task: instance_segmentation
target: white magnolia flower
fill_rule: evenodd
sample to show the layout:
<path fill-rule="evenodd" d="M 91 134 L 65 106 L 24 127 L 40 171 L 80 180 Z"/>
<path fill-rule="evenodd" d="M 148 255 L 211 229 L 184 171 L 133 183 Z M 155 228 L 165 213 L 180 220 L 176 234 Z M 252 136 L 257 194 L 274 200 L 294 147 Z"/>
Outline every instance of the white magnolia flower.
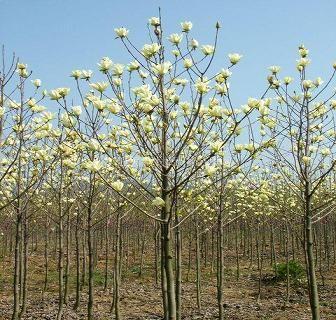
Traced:
<path fill-rule="evenodd" d="M 304 58 L 308 55 L 309 51 L 309 50 L 302 45 L 301 45 L 299 49 L 299 53 L 302 58 Z"/>
<path fill-rule="evenodd" d="M 92 83 L 91 82 L 90 87 L 102 93 L 103 92 L 107 89 L 109 85 L 108 82 L 98 82 L 96 83 Z"/>
<path fill-rule="evenodd" d="M 298 60 L 297 61 L 297 68 L 300 72 L 301 71 L 310 64 L 310 59 L 306 58 L 302 58 Z"/>
<path fill-rule="evenodd" d="M 314 85 L 312 80 L 306 80 L 302 81 L 302 84 L 305 89 L 309 89 L 313 87 Z"/>
<path fill-rule="evenodd" d="M 198 41 L 196 39 L 192 39 L 190 42 L 190 44 L 189 44 L 191 48 L 195 50 L 199 45 Z"/>
<path fill-rule="evenodd" d="M 276 74 L 279 72 L 281 68 L 279 67 L 281 66 L 271 66 L 268 68 L 271 72 L 271 73 L 275 75 Z"/>
<path fill-rule="evenodd" d="M 129 32 L 130 31 L 123 27 L 120 28 L 115 28 L 114 30 L 117 36 L 118 37 L 122 38 L 127 37 L 127 36 Z"/>
<path fill-rule="evenodd" d="M 156 27 L 160 25 L 160 19 L 157 17 L 151 17 L 149 20 L 149 24 Z"/>
<path fill-rule="evenodd" d="M 75 125 L 76 121 L 74 118 L 74 117 L 69 116 L 67 113 L 63 113 L 65 114 L 62 114 L 60 119 L 62 124 L 67 128 L 71 128 Z"/>
<path fill-rule="evenodd" d="M 88 80 L 92 77 L 92 71 L 90 70 L 82 70 L 81 73 L 81 79 Z"/>
<path fill-rule="evenodd" d="M 133 61 L 129 63 L 127 67 L 128 71 L 132 72 L 133 71 L 139 70 L 140 66 L 138 62 L 137 61 Z"/>
<path fill-rule="evenodd" d="M 237 64 L 241 59 L 242 57 L 243 56 L 237 53 L 231 53 L 233 54 L 229 54 L 228 56 L 231 63 L 233 65 Z"/>
<path fill-rule="evenodd" d="M 223 141 L 219 140 L 216 140 L 218 141 L 213 141 L 215 142 L 211 143 L 210 148 L 211 146 L 211 151 L 214 153 L 218 153 L 221 149 L 223 146 Z"/>
<path fill-rule="evenodd" d="M 168 61 L 160 64 L 157 64 L 152 67 L 152 69 L 155 73 L 159 75 L 163 75 L 167 73 L 171 69 L 172 65 L 171 62 Z"/>
<path fill-rule="evenodd" d="M 36 80 L 32 80 L 33 85 L 37 88 L 39 88 L 41 85 L 41 80 L 39 79 L 34 79 Z"/>
<path fill-rule="evenodd" d="M 115 64 L 112 69 L 112 72 L 114 76 L 116 76 L 120 77 L 123 73 L 124 67 L 126 67 L 122 64 Z"/>
<path fill-rule="evenodd" d="M 193 63 L 192 59 L 187 58 L 183 60 L 183 64 L 186 69 L 188 69 L 192 67 Z"/>
<path fill-rule="evenodd" d="M 232 72 L 228 69 L 222 69 L 219 73 L 224 79 L 228 79 L 232 74 Z"/>
<path fill-rule="evenodd" d="M 76 79 L 76 80 L 80 78 L 81 78 L 82 74 L 82 71 L 80 70 L 73 70 L 71 73 L 70 77 L 72 77 Z"/>
<path fill-rule="evenodd" d="M 240 144 L 236 144 L 234 147 L 235 151 L 238 153 L 239 153 L 244 150 L 244 145 Z"/>
<path fill-rule="evenodd" d="M 321 155 L 324 156 L 332 155 L 331 154 L 331 150 L 328 148 L 323 148 L 321 151 Z"/>
<path fill-rule="evenodd" d="M 112 60 L 108 57 L 103 57 L 99 63 L 98 64 L 99 69 L 100 71 L 105 73 L 106 72 L 111 68 L 113 64 Z"/>
<path fill-rule="evenodd" d="M 155 197 L 155 199 L 153 199 L 152 204 L 155 206 L 160 207 L 164 207 L 165 205 L 165 201 L 160 197 Z"/>
<path fill-rule="evenodd" d="M 193 25 L 192 22 L 188 21 L 183 22 L 181 23 L 182 31 L 185 32 L 189 32 L 192 28 Z"/>
<path fill-rule="evenodd" d="M 195 87 L 197 91 L 201 94 L 204 94 L 210 91 L 210 86 L 208 84 L 209 82 L 205 79 L 201 80 L 200 78 L 196 80 Z"/>
<path fill-rule="evenodd" d="M 161 47 L 158 43 L 153 43 L 151 44 L 145 44 L 142 49 L 141 51 L 145 58 L 149 59 L 150 58 L 157 53 L 158 53 Z"/>
<path fill-rule="evenodd" d="M 215 50 L 214 46 L 210 45 L 204 45 L 201 47 L 201 51 L 202 51 L 204 55 L 211 55 L 213 54 Z"/>
<path fill-rule="evenodd" d="M 76 115 L 76 116 L 80 116 L 82 112 L 82 110 L 81 106 L 73 106 L 72 109 L 72 113 Z"/>
<path fill-rule="evenodd" d="M 288 77 L 285 77 L 283 81 L 285 84 L 286 85 L 290 84 L 293 80 L 291 77 L 287 76 Z"/>
<path fill-rule="evenodd" d="M 313 84 L 314 82 L 315 87 L 318 87 L 323 84 L 324 81 L 323 80 L 321 77 L 317 77 L 314 81 Z"/>
<path fill-rule="evenodd" d="M 177 45 L 182 41 L 183 35 L 180 35 L 176 33 L 172 34 L 168 37 L 168 39 L 173 45 Z"/>
<path fill-rule="evenodd" d="M 27 64 L 22 63 L 18 63 L 17 65 L 17 69 L 19 70 L 23 70 L 27 68 Z"/>
<path fill-rule="evenodd" d="M 205 165 L 205 170 L 204 168 L 205 175 L 209 176 L 213 176 L 216 172 L 218 168 L 217 169 L 216 165 Z"/>
<path fill-rule="evenodd" d="M 147 167 L 152 167 L 154 163 L 154 160 L 152 158 L 148 157 L 143 157 L 143 164 Z"/>
<path fill-rule="evenodd" d="M 122 181 L 118 180 L 114 182 L 111 185 L 114 190 L 118 192 L 121 192 L 124 186 L 124 183 Z"/>
<path fill-rule="evenodd" d="M 305 165 L 309 165 L 311 158 L 308 156 L 304 156 L 302 157 L 302 161 Z"/>
<path fill-rule="evenodd" d="M 99 111 L 103 111 L 105 109 L 106 105 L 105 101 L 97 99 L 97 100 L 92 101 L 93 106 Z"/>
<path fill-rule="evenodd" d="M 83 168 L 92 172 L 99 172 L 102 167 L 102 163 L 101 165 L 100 161 L 96 160 L 90 161 L 92 160 L 86 160 L 88 161 L 84 162 L 82 166 Z"/>
<path fill-rule="evenodd" d="M 50 99 L 53 100 L 58 100 L 65 97 L 65 96 L 69 94 L 70 90 L 69 88 L 56 88 L 58 89 L 51 90 L 49 93 Z"/>

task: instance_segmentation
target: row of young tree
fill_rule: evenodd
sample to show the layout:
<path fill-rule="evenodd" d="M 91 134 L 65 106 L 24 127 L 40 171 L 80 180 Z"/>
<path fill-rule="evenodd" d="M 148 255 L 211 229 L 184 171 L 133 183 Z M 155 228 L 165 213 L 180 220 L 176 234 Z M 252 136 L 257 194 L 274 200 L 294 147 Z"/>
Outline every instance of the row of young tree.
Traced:
<path fill-rule="evenodd" d="M 71 74 L 77 94 L 71 96 L 69 87 L 43 91 L 40 79 L 32 80 L 32 72 L 14 57 L 9 62 L 3 49 L 3 65 L 0 77 L 0 139 L 1 157 L 0 180 L 1 243 L 2 257 L 13 256 L 13 320 L 19 319 L 26 313 L 29 256 L 43 245 L 45 274 L 43 293 L 48 291 L 50 260 L 57 260 L 58 282 L 58 320 L 62 319 L 65 305 L 69 304 L 69 281 L 72 265 L 76 266 L 76 300 L 74 308 L 78 308 L 82 292 L 87 282 L 87 319 L 93 319 L 94 297 L 94 276 L 99 255 L 105 256 L 104 287 L 108 287 L 109 274 L 113 270 L 113 292 L 111 312 L 120 320 L 119 299 L 124 270 L 129 267 L 133 250 L 133 264 L 139 256 L 139 275 L 143 272 L 144 260 L 149 259 L 153 264 L 154 277 L 161 287 L 163 318 L 171 320 L 182 318 L 182 278 L 191 272 L 193 258 L 196 263 L 197 306 L 201 309 L 201 282 L 203 265 L 209 266 L 216 275 L 219 319 L 224 319 L 224 290 L 225 252 L 231 248 L 235 249 L 237 278 L 240 274 L 240 255 L 248 256 L 252 264 L 257 261 L 259 276 L 258 300 L 262 298 L 262 274 L 266 252 L 272 266 L 284 254 L 288 268 L 291 257 L 304 257 L 312 319 L 320 319 L 316 265 L 321 275 L 335 263 L 335 221 L 333 216 L 335 180 L 335 92 L 329 90 L 335 75 L 335 64 L 329 79 L 324 83 L 321 78 L 310 80 L 306 74 L 309 64 L 308 51 L 303 45 L 299 47 L 296 80 L 289 77 L 279 78 L 280 67 L 271 66 L 264 93 L 257 98 L 248 98 L 246 104 L 238 107 L 231 98 L 230 76 L 242 57 L 238 53 L 229 54 L 226 68 L 213 71 L 220 25 L 216 23 L 213 44 L 200 45 L 191 35 L 192 22 L 181 22 L 181 32 L 164 36 L 160 16 L 149 19 L 149 43 L 138 49 L 133 43 L 125 27 L 114 30 L 132 60 L 128 65 L 114 63 L 106 56 L 97 64 L 101 78 L 94 81 L 91 70 L 74 70 Z M 290 294 L 289 272 L 287 272 L 287 302 Z M 42 104 L 55 105 L 50 113 Z M 186 264 L 185 253 L 189 250 L 189 258 Z"/>

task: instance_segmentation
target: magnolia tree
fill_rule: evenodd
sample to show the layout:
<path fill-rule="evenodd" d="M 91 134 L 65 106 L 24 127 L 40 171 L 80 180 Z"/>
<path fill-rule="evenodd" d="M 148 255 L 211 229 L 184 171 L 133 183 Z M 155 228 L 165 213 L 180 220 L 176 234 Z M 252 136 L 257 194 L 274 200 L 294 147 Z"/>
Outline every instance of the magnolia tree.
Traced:
<path fill-rule="evenodd" d="M 325 210 L 334 200 L 333 196 L 320 205 L 315 197 L 333 172 L 336 163 L 335 158 L 335 114 L 336 102 L 333 98 L 336 92 L 327 93 L 328 88 L 334 78 L 336 65 L 334 65 L 332 74 L 325 85 L 320 77 L 310 81 L 307 75 L 307 70 L 310 63 L 308 56 L 308 50 L 302 44 L 299 48 L 299 58 L 297 62 L 298 77 L 296 81 L 297 87 L 296 91 L 291 89 L 292 77 L 286 77 L 280 82 L 278 75 L 280 68 L 276 66 L 270 67 L 271 74 L 268 78 L 268 82 L 272 87 L 276 97 L 272 106 L 263 110 L 264 117 L 274 116 L 276 124 L 272 130 L 271 137 L 276 145 L 270 152 L 270 156 L 278 172 L 291 190 L 296 194 L 302 217 L 302 225 L 304 229 L 304 245 L 308 278 L 311 311 L 313 319 L 320 319 L 319 301 L 313 250 L 313 221 L 329 212 Z"/>
<path fill-rule="evenodd" d="M 28 233 L 27 224 L 30 200 L 36 194 L 45 174 L 52 164 L 54 158 L 49 152 L 53 141 L 47 142 L 52 134 L 52 116 L 40 103 L 46 95 L 37 92 L 42 82 L 38 79 L 30 81 L 31 75 L 26 65 L 17 61 L 14 56 L 8 68 L 6 68 L 4 50 L 3 52 L 3 66 L 0 75 L 0 137 L 1 141 L 0 146 L 1 154 L 0 183 L 1 187 L 0 210 L 11 206 L 14 213 L 12 220 L 15 226 L 15 252 L 13 282 L 14 304 L 12 319 L 17 319 L 25 313 L 27 294 L 27 254 Z M 27 99 L 27 92 L 32 92 L 31 96 Z"/>
<path fill-rule="evenodd" d="M 42 295 L 44 299 L 48 286 L 49 244 L 53 242 L 58 275 L 58 306 L 57 319 L 64 317 L 64 307 L 69 304 L 71 271 L 76 268 L 76 292 L 75 311 L 80 307 L 82 290 L 87 285 L 87 319 L 94 318 L 94 277 L 99 252 L 104 254 L 104 290 L 108 289 L 110 245 L 113 244 L 113 297 L 110 311 L 120 320 L 120 289 L 123 262 L 129 263 L 128 254 L 129 238 L 138 239 L 140 267 L 138 275 L 142 276 L 148 228 L 153 228 L 150 241 L 154 241 L 155 277 L 160 273 L 164 319 L 181 319 L 183 239 L 189 238 L 189 255 L 188 278 L 191 269 L 192 245 L 195 245 L 196 302 L 199 312 L 202 307 L 202 251 L 212 237 L 212 269 L 217 268 L 217 300 L 219 319 L 224 319 L 224 248 L 235 244 L 236 278 L 240 277 L 240 239 L 249 241 L 244 250 L 248 247 L 251 267 L 256 257 L 259 276 L 257 301 L 262 298 L 261 289 L 267 237 L 270 232 L 271 262 L 277 265 L 276 235 L 280 235 L 279 247 L 285 241 L 284 249 L 287 266 L 287 301 L 289 296 L 289 239 L 300 236 L 294 223 L 302 225 L 311 307 L 314 320 L 319 318 L 319 305 L 313 253 L 313 225 L 328 218 L 335 207 L 335 132 L 334 111 L 336 107 L 335 93 L 327 94 L 327 88 L 332 82 L 336 68 L 325 86 L 320 78 L 307 80 L 306 70 L 309 63 L 308 50 L 302 46 L 299 50 L 297 91 L 290 91 L 291 78 L 278 79 L 279 67 L 271 67 L 267 90 L 260 98 L 248 98 L 246 104 L 239 107 L 232 101 L 230 83 L 233 69 L 243 56 L 229 53 L 226 68 L 216 70 L 214 65 L 220 28 L 219 22 L 215 26 L 213 43 L 202 45 L 192 36 L 192 22 L 182 22 L 179 33 L 164 35 L 160 16 L 149 19 L 149 42 L 139 49 L 134 45 L 126 28 L 115 28 L 115 34 L 125 48 L 131 61 L 124 65 L 105 57 L 98 63 L 98 76 L 89 70 L 75 70 L 71 73 L 77 90 L 77 97 L 69 98 L 70 88 L 60 88 L 49 91 L 41 90 L 41 80 L 30 80 L 31 74 L 26 65 L 13 59 L 8 69 L 3 68 L 0 74 L 0 206 L 3 232 L 9 237 L 14 236 L 13 309 L 12 320 L 19 319 L 25 313 L 27 297 L 28 241 L 37 227 L 43 229 L 45 271 Z M 46 111 L 40 102 L 47 96 L 58 106 L 59 116 Z M 326 251 L 331 251 L 327 238 Z M 321 247 L 323 241 L 314 237 Z M 103 248 L 98 248 L 98 237 Z M 13 224 L 15 229 L 4 227 Z M 48 239 L 53 232 L 56 238 Z"/>
<path fill-rule="evenodd" d="M 248 103 L 240 108 L 235 107 L 230 96 L 229 81 L 232 68 L 239 62 L 242 56 L 236 53 L 229 55 L 227 67 L 217 72 L 211 72 L 216 50 L 220 24 L 216 25 L 213 45 L 199 45 L 198 41 L 191 36 L 192 22 L 181 22 L 181 33 L 175 33 L 166 37 L 163 32 L 160 18 L 153 17 L 149 21 L 150 31 L 150 42 L 138 50 L 128 36 L 129 32 L 126 28 L 115 28 L 116 34 L 133 60 L 127 66 L 112 62 L 110 58 L 105 57 L 97 64 L 106 81 L 93 82 L 91 70 L 76 70 L 70 75 L 75 79 L 82 106 L 72 106 L 67 102 L 68 88 L 55 89 L 50 92 L 51 99 L 56 101 L 66 111 L 61 117 L 63 125 L 78 133 L 84 144 L 105 157 L 104 162 L 97 158 L 90 158 L 87 163 L 90 170 L 97 172 L 105 182 L 127 202 L 160 225 L 161 239 L 161 282 L 164 314 L 165 319 L 176 319 L 181 317 L 180 303 L 181 285 L 181 278 L 174 275 L 172 230 L 176 230 L 176 250 L 179 250 L 179 229 L 182 222 L 178 212 L 187 212 L 187 207 L 177 206 L 182 191 L 192 185 L 201 178 L 212 176 L 219 169 L 222 194 L 225 179 L 238 170 L 241 165 L 253 159 L 254 155 L 269 143 L 257 144 L 253 132 L 256 117 L 251 116 L 252 112 L 258 114 L 270 102 L 266 100 L 249 99 Z M 139 191 L 145 203 L 135 203 L 123 190 L 125 184 L 131 185 Z M 106 166 L 114 170 L 114 181 L 105 177 L 104 170 Z M 212 179 L 207 179 L 205 184 L 197 184 L 200 190 L 207 188 Z M 181 256 L 178 252 L 177 275 L 181 264 Z M 268 119 L 267 126 L 273 127 L 273 119 Z M 195 208 L 185 216 L 189 217 L 198 209 Z M 152 209 L 148 209 L 148 201 L 152 203 Z M 247 144 L 242 144 L 243 139 L 248 140 Z M 218 306 L 222 309 L 222 298 Z M 219 208 L 219 214 L 224 210 Z"/>

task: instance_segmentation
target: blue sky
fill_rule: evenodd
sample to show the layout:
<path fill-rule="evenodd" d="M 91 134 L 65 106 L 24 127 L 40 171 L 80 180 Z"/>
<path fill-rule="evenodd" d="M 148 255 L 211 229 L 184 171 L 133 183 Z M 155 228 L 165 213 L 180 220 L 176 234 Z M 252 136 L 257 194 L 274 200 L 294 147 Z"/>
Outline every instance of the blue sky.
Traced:
<path fill-rule="evenodd" d="M 325 79 L 331 71 L 331 65 L 336 59 L 336 1 L 288 0 L 275 1 L 269 0 L 240 1 L 198 0 L 190 1 L 164 0 L 144 0 L 140 1 L 130 0 L 119 1 L 107 0 L 92 1 L 86 0 L 0 0 L 0 43 L 5 45 L 8 52 L 14 51 L 34 72 L 34 78 L 41 78 L 47 89 L 70 85 L 72 80 L 68 76 L 73 69 L 96 69 L 96 63 L 104 56 L 110 56 L 113 61 L 125 63 L 130 60 L 119 41 L 115 40 L 113 31 L 115 27 L 124 26 L 130 29 L 130 37 L 140 46 L 148 41 L 146 37 L 146 24 L 149 17 L 157 15 L 158 7 L 162 7 L 162 13 L 166 34 L 180 31 L 180 21 L 191 20 L 194 26 L 192 35 L 203 44 L 211 43 L 215 24 L 217 20 L 221 22 L 220 44 L 215 63 L 218 68 L 227 66 L 227 53 L 238 52 L 245 56 L 235 71 L 232 86 L 232 92 L 237 104 L 243 103 L 249 96 L 258 96 L 266 86 L 267 67 L 274 64 L 283 66 L 282 76 L 295 74 L 295 65 L 298 44 L 304 43 L 310 50 L 312 62 L 311 70 L 312 78 L 320 75 Z"/>

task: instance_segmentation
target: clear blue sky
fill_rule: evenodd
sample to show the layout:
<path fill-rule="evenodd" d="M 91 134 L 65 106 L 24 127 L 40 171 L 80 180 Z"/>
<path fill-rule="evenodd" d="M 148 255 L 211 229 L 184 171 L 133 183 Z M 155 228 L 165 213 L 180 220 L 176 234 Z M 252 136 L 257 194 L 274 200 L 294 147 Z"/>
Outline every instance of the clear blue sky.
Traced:
<path fill-rule="evenodd" d="M 282 76 L 295 74 L 295 60 L 297 56 L 297 46 L 302 43 L 309 47 L 313 64 L 311 69 L 313 76 L 321 75 L 324 79 L 329 74 L 331 63 L 336 60 L 336 1 L 330 0 L 313 1 L 309 0 L 247 0 L 243 1 L 207 0 L 180 1 L 174 0 L 125 0 L 121 1 L 105 0 L 0 0 L 0 42 L 6 46 L 8 52 L 15 51 L 34 72 L 34 78 L 41 78 L 47 89 L 71 84 L 71 80 L 68 76 L 72 69 L 96 69 L 96 64 L 102 56 L 110 56 L 113 61 L 125 63 L 129 60 L 120 42 L 114 39 L 113 27 L 125 26 L 131 30 L 130 35 L 139 46 L 146 42 L 146 24 L 149 17 L 157 15 L 158 7 L 161 6 L 166 33 L 179 32 L 181 21 L 189 20 L 194 23 L 193 36 L 203 44 L 211 42 L 216 21 L 221 21 L 220 46 L 215 65 L 221 68 L 227 64 L 227 53 L 238 52 L 245 55 L 235 73 L 232 87 L 237 103 L 243 103 L 248 96 L 256 96 L 264 90 L 268 66 L 275 64 L 283 67 Z"/>

